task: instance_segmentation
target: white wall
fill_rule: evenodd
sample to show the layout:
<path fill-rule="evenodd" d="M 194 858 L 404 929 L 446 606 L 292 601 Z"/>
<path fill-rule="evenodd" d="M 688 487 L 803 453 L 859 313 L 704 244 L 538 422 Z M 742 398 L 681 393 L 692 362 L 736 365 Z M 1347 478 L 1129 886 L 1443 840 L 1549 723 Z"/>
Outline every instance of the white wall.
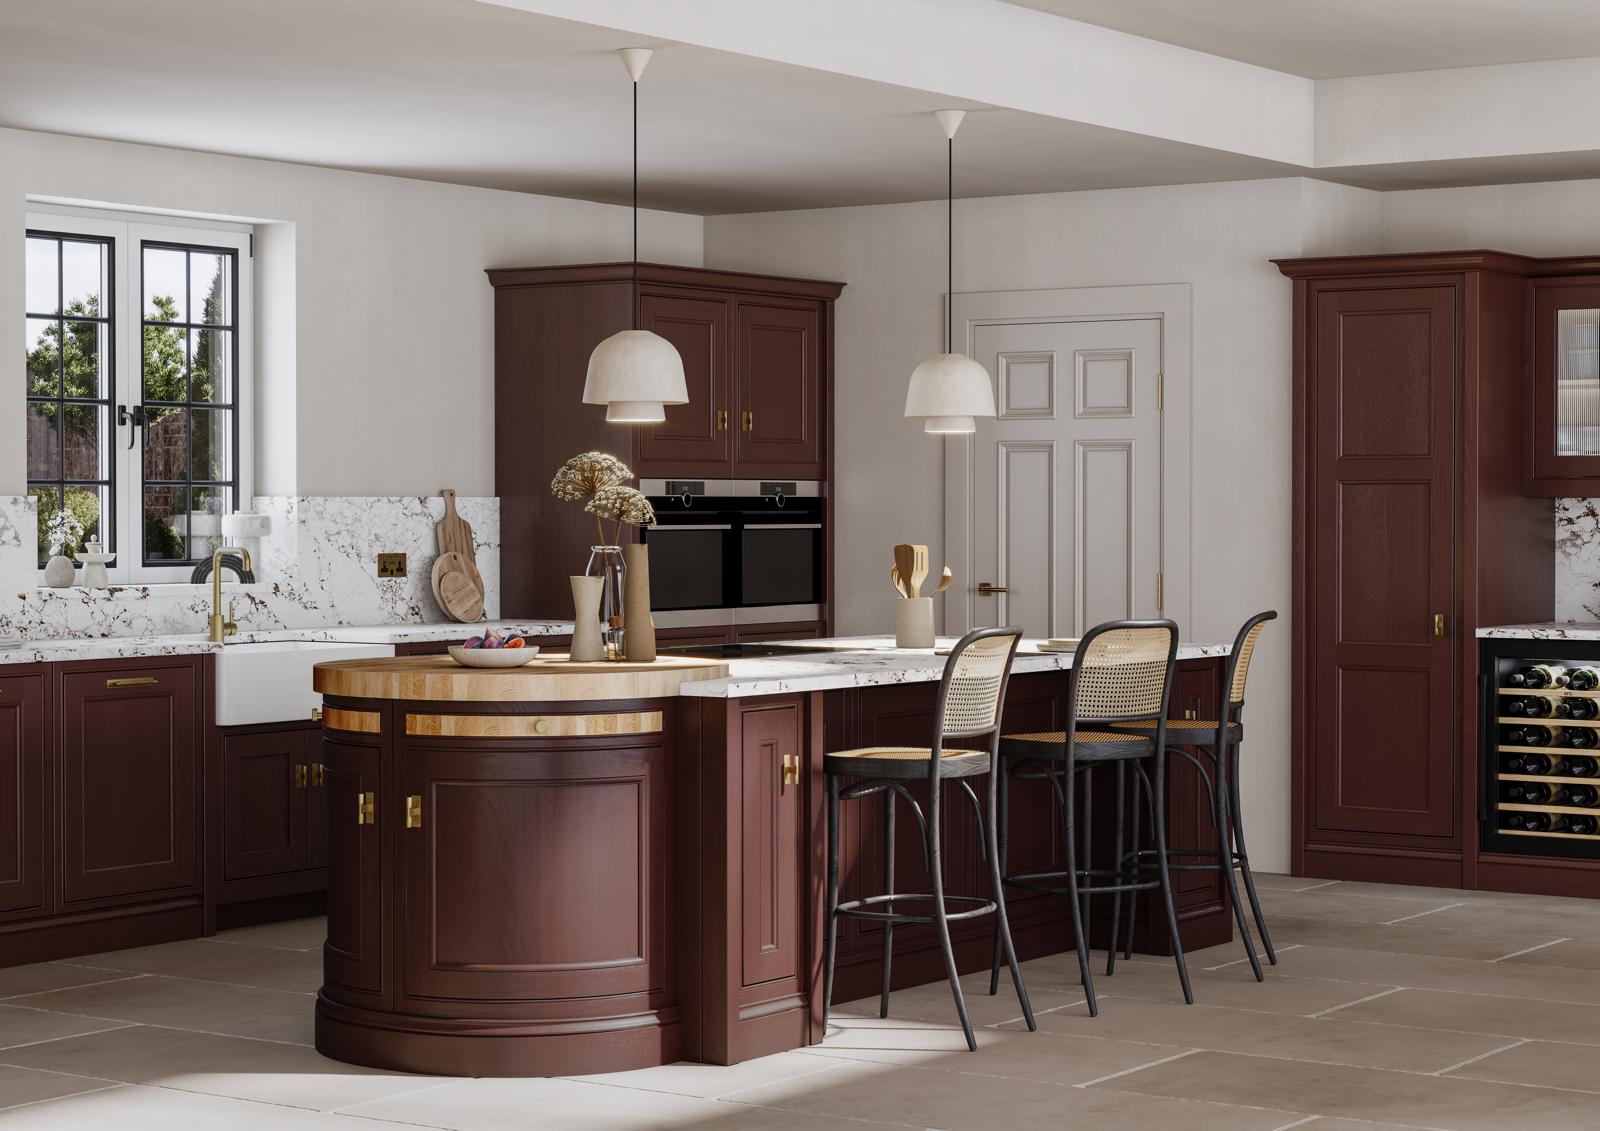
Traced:
<path fill-rule="evenodd" d="M 1247 614 L 1272 606 L 1288 614 L 1290 574 L 1290 285 L 1269 261 L 1274 257 L 1370 250 L 1378 239 L 1380 216 L 1374 193 L 1294 179 L 956 201 L 956 290 L 970 291 L 1188 282 L 1193 292 L 1193 485 L 1193 554 L 1191 578 L 1195 622 L 1183 626 L 1186 639 L 1230 641 Z M 907 377 L 917 361 L 940 348 L 944 277 L 943 202 L 706 218 L 705 261 L 721 266 L 846 280 L 836 313 L 839 629 L 843 633 L 889 630 L 893 599 L 883 581 L 893 542 L 943 543 L 942 442 L 901 417 Z M 1267 869 L 1287 869 L 1289 835 L 1287 620 L 1265 638 L 1251 675 L 1252 763 L 1244 792 L 1254 851 Z"/>
<path fill-rule="evenodd" d="M 1542 256 L 1580 255 L 1600 252 L 1600 231 L 1594 220 L 1600 212 L 1600 180 L 1562 181 L 1383 193 L 1382 248 L 1387 251 L 1436 250 L 1460 248 L 1483 248 Z"/>
<path fill-rule="evenodd" d="M 24 202 L 29 195 L 275 221 L 258 245 L 257 385 L 260 415 L 257 493 L 316 495 L 429 495 L 448 485 L 465 495 L 493 494 L 493 359 L 492 294 L 484 268 L 624 259 L 629 255 L 630 213 L 617 206 L 14 130 L 0 130 L 0 311 L 22 309 Z M 641 257 L 698 266 L 703 251 L 700 217 L 646 212 L 641 218 Z M 22 494 L 26 477 L 22 412 L 0 412 L 0 494 Z M 23 395 L 21 366 L 0 366 L 0 403 L 18 405 Z M 4 356 L 20 358 L 23 326 L 14 318 L 0 333 Z M 292 283 L 292 308 L 282 305 Z"/>

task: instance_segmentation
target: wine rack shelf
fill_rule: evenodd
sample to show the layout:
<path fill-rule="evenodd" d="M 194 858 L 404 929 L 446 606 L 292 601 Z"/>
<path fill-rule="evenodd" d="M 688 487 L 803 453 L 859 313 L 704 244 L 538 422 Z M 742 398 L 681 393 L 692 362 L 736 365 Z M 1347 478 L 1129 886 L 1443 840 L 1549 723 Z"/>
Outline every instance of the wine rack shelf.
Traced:
<path fill-rule="evenodd" d="M 1571 806 L 1564 806 L 1502 801 L 1497 804 L 1500 810 L 1535 812 L 1543 812 L 1555 814 L 1587 815 L 1600 817 L 1600 810 L 1595 807 Z"/>
<path fill-rule="evenodd" d="M 1536 725 L 1563 728 L 1575 728 L 1600 729 L 1600 720 L 1574 720 L 1551 716 L 1519 716 L 1505 717 L 1497 717 L 1497 722 L 1502 725 L 1519 726 Z"/>
<path fill-rule="evenodd" d="M 1498 781 L 1509 782 L 1534 782 L 1552 784 L 1583 785 L 1593 785 L 1600 789 L 1600 777 L 1587 777 L 1548 775 L 1533 775 L 1502 772 L 1497 775 Z"/>
<path fill-rule="evenodd" d="M 1565 832 L 1537 831 L 1531 830 L 1497 829 L 1497 834 L 1505 836 L 1529 837 L 1559 839 L 1570 841 L 1587 842 L 1594 841 L 1600 838 L 1593 835 L 1582 835 Z"/>
<path fill-rule="evenodd" d="M 1563 688 L 1545 689 L 1516 688 L 1512 687 L 1501 687 L 1496 690 L 1499 695 L 1506 696 L 1538 696 L 1556 698 L 1567 698 L 1600 699 L 1600 691 L 1576 691 Z"/>

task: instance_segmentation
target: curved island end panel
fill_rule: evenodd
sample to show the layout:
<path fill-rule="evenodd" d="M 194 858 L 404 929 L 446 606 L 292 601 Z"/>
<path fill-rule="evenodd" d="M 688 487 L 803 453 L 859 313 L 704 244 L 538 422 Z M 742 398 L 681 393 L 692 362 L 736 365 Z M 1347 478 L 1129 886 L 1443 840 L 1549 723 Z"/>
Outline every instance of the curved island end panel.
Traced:
<path fill-rule="evenodd" d="M 324 695 L 322 764 L 328 796 L 328 919 L 323 985 L 316 1002 L 316 1048 L 350 1063 L 445 1076 L 543 1076 L 619 1071 L 684 1060 L 727 1064 L 821 1040 L 820 975 L 824 827 L 821 758 L 826 745 L 927 742 L 942 657 L 880 648 L 845 651 L 833 651 L 767 663 L 666 656 L 650 664 L 579 664 L 544 654 L 523 668 L 473 671 L 439 655 L 319 664 L 314 687 Z M 1006 714 L 1038 730 L 1064 713 L 1068 657 L 1019 654 Z M 1230 909 L 1214 876 L 1186 878 L 1178 895 L 1185 945 L 1199 948 L 1231 937 Z M 1062 901 L 1014 892 L 1012 922 L 1022 959 L 1070 950 Z M 842 931 L 836 1002 L 877 992 L 881 935 L 857 925 Z M 843 831 L 845 885 L 880 882 L 883 862 L 876 807 L 868 806 Z M 1196 645 L 1181 652 L 1173 712 L 1203 711 L 1215 694 L 1223 650 Z M 1027 800 L 1013 801 L 1012 850 L 1048 858 L 1057 851 L 1047 797 L 1033 813 Z M 896 932 L 896 986 L 943 979 L 931 934 Z M 1204 802 L 1192 784 L 1175 774 L 1169 823 L 1187 841 L 1206 827 Z M 975 927 L 956 935 L 962 969 L 988 969 L 991 939 Z M 896 853 L 905 887 L 917 882 L 922 860 L 909 840 Z M 981 877 L 952 865 L 951 891 L 981 890 Z M 1165 930 L 1146 933 L 1142 907 L 1137 947 L 1162 952 Z M 945 813 L 955 828 L 974 820 L 966 806 Z"/>

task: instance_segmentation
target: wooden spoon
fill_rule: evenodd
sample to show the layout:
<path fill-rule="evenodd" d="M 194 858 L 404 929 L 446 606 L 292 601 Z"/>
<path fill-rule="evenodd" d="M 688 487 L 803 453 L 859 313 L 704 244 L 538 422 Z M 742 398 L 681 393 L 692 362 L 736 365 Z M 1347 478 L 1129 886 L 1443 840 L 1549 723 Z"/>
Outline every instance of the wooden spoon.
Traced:
<path fill-rule="evenodd" d="M 897 565 L 891 565 L 891 579 L 897 595 L 902 598 L 907 595 L 905 591 L 899 570 Z"/>
<path fill-rule="evenodd" d="M 941 579 L 935 591 L 935 595 L 944 591 L 949 587 L 952 581 L 952 572 L 949 566 L 945 566 L 942 571 Z"/>
<path fill-rule="evenodd" d="M 894 547 L 895 565 L 899 573 L 900 585 L 903 592 L 908 598 L 914 596 L 910 583 L 916 560 L 915 547 L 910 544 L 898 544 Z"/>
<path fill-rule="evenodd" d="M 910 575 L 910 584 L 912 596 L 921 597 L 921 587 L 929 572 L 928 561 L 928 548 L 924 545 L 913 545 L 914 557 L 913 571 Z"/>

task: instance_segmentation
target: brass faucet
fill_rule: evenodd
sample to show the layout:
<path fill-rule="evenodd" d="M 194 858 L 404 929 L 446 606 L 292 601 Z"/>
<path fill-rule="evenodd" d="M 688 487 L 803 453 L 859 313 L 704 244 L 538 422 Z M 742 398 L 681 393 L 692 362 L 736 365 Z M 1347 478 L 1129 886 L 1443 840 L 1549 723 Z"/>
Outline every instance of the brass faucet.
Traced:
<path fill-rule="evenodd" d="M 221 613 L 221 581 L 222 577 L 221 560 L 225 554 L 236 553 L 240 555 L 243 570 L 249 571 L 252 567 L 250 553 L 243 547 L 222 546 L 216 549 L 212 556 L 212 588 L 211 611 L 209 619 L 209 640 L 214 643 L 223 643 L 226 638 L 237 633 L 237 625 L 233 619 L 235 602 L 230 600 L 226 620 Z"/>

